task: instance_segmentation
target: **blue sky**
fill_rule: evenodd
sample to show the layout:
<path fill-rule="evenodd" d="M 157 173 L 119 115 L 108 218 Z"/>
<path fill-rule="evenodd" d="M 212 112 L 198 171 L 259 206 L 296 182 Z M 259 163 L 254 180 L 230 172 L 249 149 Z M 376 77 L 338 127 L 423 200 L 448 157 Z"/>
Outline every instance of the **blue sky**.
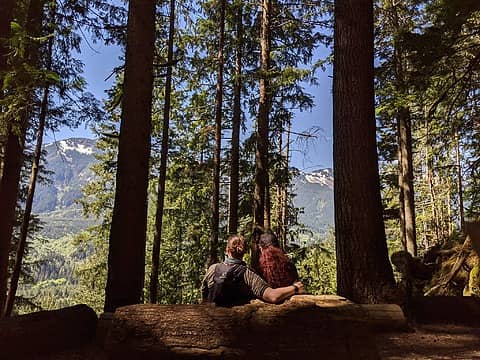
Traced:
<path fill-rule="evenodd" d="M 291 146 L 291 164 L 301 170 L 310 171 L 321 168 L 333 167 L 332 150 L 333 146 L 332 137 L 332 69 L 329 65 L 324 73 L 320 69 L 317 75 L 320 84 L 309 89 L 314 96 L 315 105 L 312 111 L 297 113 L 292 125 L 292 131 L 297 132 L 304 132 L 314 127 L 322 129 L 316 133 L 317 137 L 307 143 L 296 141 Z M 87 90 L 93 94 L 99 99 L 105 98 L 105 90 L 111 86 L 114 80 L 113 76 L 106 80 L 111 73 L 113 68 L 120 64 L 118 47 L 110 46 L 104 46 L 100 44 L 87 44 L 83 42 L 82 53 L 78 55 L 84 63 L 84 77 L 88 83 Z M 46 133 L 45 143 L 73 137 L 82 137 L 93 138 L 93 134 L 84 125 L 76 129 L 63 128 L 55 134 Z M 323 55 L 319 51 L 317 56 Z"/>

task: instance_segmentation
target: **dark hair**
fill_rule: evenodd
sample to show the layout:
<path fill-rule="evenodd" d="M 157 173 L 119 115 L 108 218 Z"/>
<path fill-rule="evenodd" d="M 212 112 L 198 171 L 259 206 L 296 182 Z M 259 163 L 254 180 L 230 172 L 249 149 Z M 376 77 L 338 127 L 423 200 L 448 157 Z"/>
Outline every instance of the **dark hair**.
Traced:
<path fill-rule="evenodd" d="M 228 250 L 231 254 L 233 258 L 240 259 L 242 258 L 246 251 L 245 247 L 244 238 L 240 235 L 235 235 L 230 235 L 227 240 L 226 250 Z"/>
<path fill-rule="evenodd" d="M 279 243 L 277 238 L 275 234 L 271 232 L 266 232 L 260 236 L 259 244 L 262 248 L 266 248 L 271 245 L 276 246 L 274 247 L 279 247 Z"/>

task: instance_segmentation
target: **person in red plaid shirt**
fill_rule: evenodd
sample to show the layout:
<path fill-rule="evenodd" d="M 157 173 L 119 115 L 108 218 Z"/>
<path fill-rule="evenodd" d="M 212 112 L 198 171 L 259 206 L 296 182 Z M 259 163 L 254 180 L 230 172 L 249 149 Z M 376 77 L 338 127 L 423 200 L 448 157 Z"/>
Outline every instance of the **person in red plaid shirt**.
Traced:
<path fill-rule="evenodd" d="M 298 273 L 296 268 L 292 261 L 287 256 L 278 246 L 278 242 L 276 236 L 271 233 L 265 233 L 260 236 L 259 244 L 260 252 L 261 252 L 259 260 L 260 275 L 265 279 L 272 288 L 284 287 L 298 281 Z"/>

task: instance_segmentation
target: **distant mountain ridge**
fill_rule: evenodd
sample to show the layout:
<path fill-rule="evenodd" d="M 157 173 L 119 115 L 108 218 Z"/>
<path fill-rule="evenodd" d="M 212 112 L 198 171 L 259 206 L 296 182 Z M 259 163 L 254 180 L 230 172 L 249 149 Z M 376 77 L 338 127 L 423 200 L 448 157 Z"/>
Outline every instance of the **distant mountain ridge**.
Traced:
<path fill-rule="evenodd" d="M 293 193 L 296 194 L 293 201 L 294 206 L 302 209 L 298 218 L 299 222 L 303 224 L 309 229 L 322 234 L 326 232 L 334 223 L 333 190 L 334 183 L 333 176 L 333 170 L 329 168 L 314 171 L 309 173 L 300 173 L 294 180 L 293 189 Z"/>
<path fill-rule="evenodd" d="M 80 138 L 71 138 L 44 145 L 44 150 L 46 154 L 46 169 L 52 172 L 50 184 L 38 184 L 34 200 L 33 209 L 45 223 L 43 234 L 48 237 L 55 238 L 71 233 L 77 233 L 94 222 L 90 219 L 85 219 L 82 214 L 81 207 L 76 201 L 82 197 L 82 188 L 95 177 L 90 167 L 96 162 L 95 155 L 99 150 L 95 146 L 96 141 L 92 139 Z M 311 230 L 323 233 L 333 224 L 333 174 L 332 169 L 321 169 L 308 173 L 301 173 L 295 178 L 292 190 L 296 195 L 293 202 L 295 207 L 304 208 L 298 220 Z"/>

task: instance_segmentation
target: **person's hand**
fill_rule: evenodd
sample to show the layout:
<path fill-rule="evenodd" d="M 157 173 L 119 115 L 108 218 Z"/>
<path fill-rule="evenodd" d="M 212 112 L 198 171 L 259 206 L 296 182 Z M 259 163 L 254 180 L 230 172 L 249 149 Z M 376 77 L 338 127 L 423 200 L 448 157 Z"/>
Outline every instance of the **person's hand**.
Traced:
<path fill-rule="evenodd" d="M 296 283 L 295 281 L 293 285 L 297 287 L 298 289 L 298 294 L 304 294 L 305 292 L 304 286 L 302 282 L 298 281 Z"/>

